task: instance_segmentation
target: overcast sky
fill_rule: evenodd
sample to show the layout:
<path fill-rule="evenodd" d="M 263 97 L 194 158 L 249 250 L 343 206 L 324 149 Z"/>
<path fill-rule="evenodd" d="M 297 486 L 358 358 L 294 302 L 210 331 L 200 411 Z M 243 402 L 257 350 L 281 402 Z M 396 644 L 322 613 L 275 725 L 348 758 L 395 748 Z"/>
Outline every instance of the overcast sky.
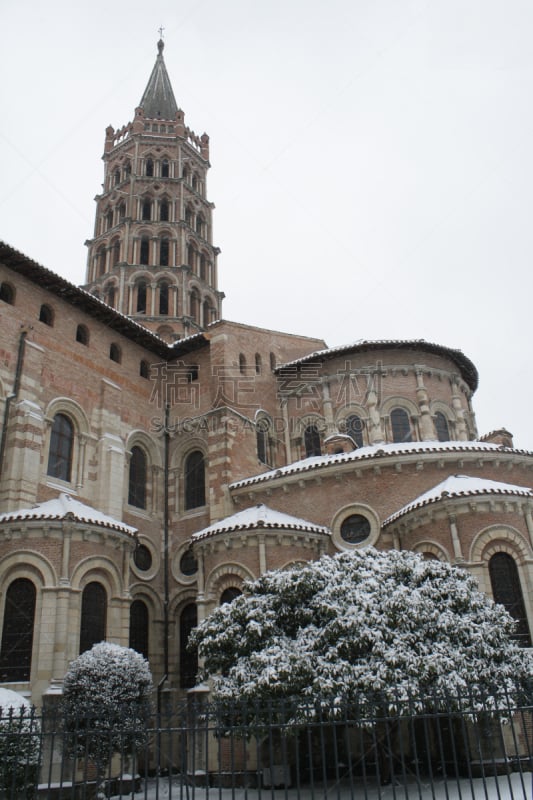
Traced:
<path fill-rule="evenodd" d="M 106 125 L 121 126 L 132 119 L 156 59 L 159 25 L 164 25 L 165 62 L 187 126 L 212 138 L 208 196 L 215 203 L 214 242 L 220 247 L 219 286 L 225 293 L 224 318 L 324 338 L 330 346 L 365 338 L 421 338 L 463 350 L 480 370 L 480 387 L 474 400 L 480 434 L 505 425 L 515 436 L 515 446 L 533 449 L 531 329 L 533 226 L 533 4 L 528 0 L 299 0 L 188 0 L 130 0 L 126 3 L 0 0 L 2 44 L 0 51 L 0 237 L 40 263 L 78 284 L 85 281 L 86 239 L 93 235 L 95 202 L 103 177 L 102 155 Z"/>

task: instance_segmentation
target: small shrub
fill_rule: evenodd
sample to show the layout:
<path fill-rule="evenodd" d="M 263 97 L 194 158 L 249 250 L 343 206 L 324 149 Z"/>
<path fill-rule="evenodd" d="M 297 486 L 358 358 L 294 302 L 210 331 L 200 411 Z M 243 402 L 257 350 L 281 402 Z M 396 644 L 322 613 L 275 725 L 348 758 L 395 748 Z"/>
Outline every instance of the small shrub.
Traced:
<path fill-rule="evenodd" d="M 0 797 L 30 798 L 34 796 L 37 783 L 40 758 L 40 726 L 33 709 L 25 698 L 13 691 L 0 689 Z"/>

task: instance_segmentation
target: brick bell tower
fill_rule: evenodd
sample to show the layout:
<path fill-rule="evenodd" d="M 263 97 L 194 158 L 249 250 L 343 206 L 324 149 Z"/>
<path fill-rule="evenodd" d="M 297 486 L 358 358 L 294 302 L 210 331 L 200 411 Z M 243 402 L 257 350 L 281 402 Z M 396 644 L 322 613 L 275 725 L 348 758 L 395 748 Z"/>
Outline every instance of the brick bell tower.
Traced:
<path fill-rule="evenodd" d="M 132 122 L 117 130 L 110 126 L 106 129 L 103 192 L 95 197 L 97 203 L 94 237 L 86 242 L 88 250 L 86 289 L 124 314 L 154 331 L 169 342 L 203 330 L 210 323 L 220 318 L 223 293 L 218 291 L 217 264 L 218 249 L 212 245 L 212 213 L 214 206 L 206 199 L 206 178 L 209 165 L 209 137 L 205 133 L 199 137 L 185 125 L 184 113 L 177 105 L 163 57 L 164 42 L 159 40 L 156 62 Z"/>

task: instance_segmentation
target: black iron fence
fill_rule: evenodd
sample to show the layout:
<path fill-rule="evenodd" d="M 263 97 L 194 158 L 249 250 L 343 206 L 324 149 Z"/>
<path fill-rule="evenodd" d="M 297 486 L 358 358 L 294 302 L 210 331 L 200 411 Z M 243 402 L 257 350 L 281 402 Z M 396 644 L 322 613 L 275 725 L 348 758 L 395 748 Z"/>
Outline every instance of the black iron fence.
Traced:
<path fill-rule="evenodd" d="M 272 797 L 317 800 L 321 798 L 466 798 L 531 799 L 533 795 L 533 704 L 504 695 L 492 700 L 469 696 L 410 698 L 359 697 L 356 702 L 321 700 L 305 703 L 290 701 L 246 705 L 239 703 L 213 704 L 205 701 L 205 696 L 193 692 L 187 702 L 174 707 L 168 702 L 161 712 L 151 713 L 141 729 L 124 724 L 119 711 L 113 721 L 82 717 L 66 722 L 58 707 L 44 712 L 17 710 L 0 715 L 0 799 L 15 798 L 61 800 L 110 796 L 191 800 Z"/>

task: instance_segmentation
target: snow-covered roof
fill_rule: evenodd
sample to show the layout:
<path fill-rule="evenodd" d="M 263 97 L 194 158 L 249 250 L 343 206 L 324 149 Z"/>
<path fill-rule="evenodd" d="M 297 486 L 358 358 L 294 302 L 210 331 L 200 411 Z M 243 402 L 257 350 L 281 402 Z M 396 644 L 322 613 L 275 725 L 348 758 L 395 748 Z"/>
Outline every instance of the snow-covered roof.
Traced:
<path fill-rule="evenodd" d="M 38 504 L 32 508 L 7 512 L 0 515 L 0 524 L 17 521 L 30 520 L 55 520 L 72 519 L 82 522 L 96 525 L 123 532 L 132 535 L 136 534 L 136 529 L 97 510 L 73 498 L 68 494 L 62 493 L 57 498 Z"/>
<path fill-rule="evenodd" d="M 352 452 L 330 455 L 314 456 L 295 462 L 286 466 L 234 482 L 229 486 L 232 490 L 277 479 L 286 476 L 306 472 L 325 467 L 333 467 L 343 463 L 367 461 L 380 457 L 397 456 L 412 454 L 417 455 L 445 453 L 478 453 L 496 452 L 533 456 L 532 452 L 507 448 L 502 445 L 489 442 L 469 441 L 449 441 L 445 442 L 431 441 L 424 442 L 412 442 L 380 444 L 358 448 Z"/>
<path fill-rule="evenodd" d="M 243 510 L 195 533 L 192 538 L 197 540 L 228 532 L 250 530 L 285 530 L 318 533 L 330 535 L 329 528 L 271 509 L 263 504 L 259 504 Z"/>
<path fill-rule="evenodd" d="M 443 481 L 418 497 L 390 516 L 383 523 L 382 528 L 414 510 L 449 498 L 460 497 L 467 497 L 483 495 L 512 495 L 533 498 L 533 491 L 529 488 L 466 475 L 452 475 Z"/>
<path fill-rule="evenodd" d="M 413 340 L 370 340 L 360 339 L 350 343 L 315 351 L 305 356 L 277 366 L 275 373 L 303 364 L 332 358 L 336 356 L 351 352 L 362 352 L 383 349 L 398 349 L 411 350 L 415 349 L 433 353 L 447 357 L 454 361 L 460 369 L 462 377 L 473 391 L 478 387 L 478 373 L 474 364 L 461 350 L 449 348 L 423 339 Z"/>

